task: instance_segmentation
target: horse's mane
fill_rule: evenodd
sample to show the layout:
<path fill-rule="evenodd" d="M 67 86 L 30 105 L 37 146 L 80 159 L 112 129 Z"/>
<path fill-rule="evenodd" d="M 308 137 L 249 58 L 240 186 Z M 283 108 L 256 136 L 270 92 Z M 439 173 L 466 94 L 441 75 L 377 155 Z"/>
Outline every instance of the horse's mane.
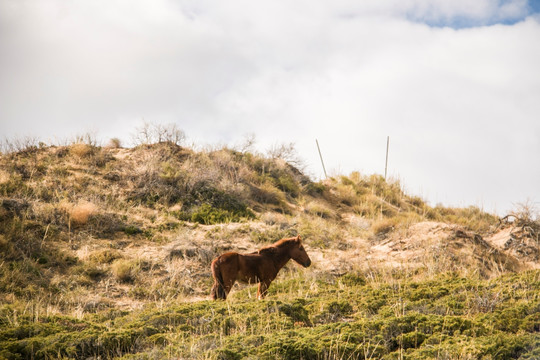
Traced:
<path fill-rule="evenodd" d="M 300 237 L 298 236 L 296 237 L 290 238 L 286 238 L 282 239 L 271 245 L 262 248 L 255 252 L 255 253 L 264 254 L 271 254 L 275 253 L 278 249 L 281 249 L 292 245 L 300 242 Z"/>

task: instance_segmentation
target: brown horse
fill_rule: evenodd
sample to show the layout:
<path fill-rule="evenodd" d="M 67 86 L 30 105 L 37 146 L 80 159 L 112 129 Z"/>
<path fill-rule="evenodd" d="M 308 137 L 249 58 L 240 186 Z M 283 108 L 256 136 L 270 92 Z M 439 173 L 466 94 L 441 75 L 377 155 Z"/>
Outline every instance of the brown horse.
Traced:
<path fill-rule="evenodd" d="M 229 252 L 222 255 L 213 260 L 211 266 L 214 282 L 211 293 L 213 299 L 225 299 L 236 281 L 237 280 L 248 283 L 259 283 L 257 296 L 260 300 L 265 297 L 268 288 L 270 284 L 276 277 L 280 269 L 291 259 L 305 267 L 310 266 L 311 261 L 301 242 L 300 235 L 293 238 L 281 239 L 272 245 L 262 248 L 255 252 L 247 254 L 241 254 L 234 252 Z"/>

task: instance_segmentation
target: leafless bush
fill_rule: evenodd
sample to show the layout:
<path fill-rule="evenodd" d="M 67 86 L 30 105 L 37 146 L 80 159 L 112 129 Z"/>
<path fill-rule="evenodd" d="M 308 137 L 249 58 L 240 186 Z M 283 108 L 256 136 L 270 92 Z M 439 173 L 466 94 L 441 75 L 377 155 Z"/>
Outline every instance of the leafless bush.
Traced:
<path fill-rule="evenodd" d="M 245 134 L 242 140 L 239 144 L 234 147 L 234 149 L 242 153 L 253 152 L 254 146 L 256 142 L 256 135 L 253 133 L 248 133 L 250 134 Z"/>
<path fill-rule="evenodd" d="M 513 217 L 517 223 L 516 225 L 528 224 L 539 221 L 539 211 L 535 204 L 530 201 L 526 201 L 525 203 L 520 203 L 516 205 L 516 210 L 513 211 L 508 215 L 503 218 L 509 220 L 510 217 Z"/>
<path fill-rule="evenodd" d="M 279 144 L 277 143 L 271 146 L 267 151 L 267 155 L 272 159 L 281 159 L 294 166 L 301 169 L 305 166 L 302 160 L 299 156 L 294 143 L 283 143 Z"/>
<path fill-rule="evenodd" d="M 144 122 L 140 127 L 136 128 L 136 132 L 132 136 L 133 142 L 138 145 L 169 142 L 180 146 L 185 140 L 185 133 L 173 123 L 167 124 L 155 124 Z"/>
<path fill-rule="evenodd" d="M 40 142 L 38 138 L 30 136 L 24 136 L 26 137 L 9 139 L 5 138 L 4 140 L 0 142 L 0 152 L 6 154 L 16 153 L 29 151 L 34 150 L 38 148 L 38 146 L 43 146 L 44 144 Z"/>
<path fill-rule="evenodd" d="M 177 125 L 172 123 L 173 124 L 161 125 L 156 126 L 158 137 L 158 142 L 169 142 L 174 144 L 179 145 L 185 140 L 185 134 L 182 130 L 177 127 Z"/>
<path fill-rule="evenodd" d="M 135 132 L 132 136 L 133 141 L 136 145 L 147 144 L 151 144 L 153 139 L 152 137 L 151 124 L 146 122 L 144 122 L 140 127 L 136 128 Z"/>
<path fill-rule="evenodd" d="M 71 144 L 84 144 L 88 145 L 92 147 L 97 147 L 99 144 L 95 130 L 94 132 L 89 132 L 75 135 L 73 139 L 71 140 Z"/>
<path fill-rule="evenodd" d="M 516 227 L 518 227 L 525 231 L 529 232 L 532 236 L 537 238 L 540 233 L 540 215 L 538 208 L 530 201 L 524 202 L 526 203 L 517 204 L 516 209 L 501 219 L 501 223 L 512 223 Z"/>
<path fill-rule="evenodd" d="M 520 204 L 518 204 L 516 209 L 501 219 L 501 224 L 510 223 L 518 230 L 512 232 L 513 240 L 504 246 L 522 246 L 528 243 L 528 239 L 532 240 L 535 244 L 531 249 L 524 251 L 529 252 L 539 253 L 538 247 L 540 244 L 540 217 L 538 208 L 530 201 Z M 511 242 L 515 242 L 515 244 L 511 244 Z"/>

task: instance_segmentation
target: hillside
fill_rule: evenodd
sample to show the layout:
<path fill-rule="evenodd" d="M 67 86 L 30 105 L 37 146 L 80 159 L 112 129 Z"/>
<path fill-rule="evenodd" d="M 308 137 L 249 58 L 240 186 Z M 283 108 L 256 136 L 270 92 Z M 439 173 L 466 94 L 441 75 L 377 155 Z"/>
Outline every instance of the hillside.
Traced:
<path fill-rule="evenodd" d="M 63 146 L 32 146 L 0 157 L 0 359 L 69 358 L 261 358 L 489 358 L 537 358 L 540 354 L 540 281 L 539 222 L 526 210 L 502 219 L 474 207 L 460 208 L 431 207 L 421 199 L 404 193 L 399 182 L 357 173 L 315 182 L 281 158 L 225 148 L 199 151 L 164 142 L 127 149 L 80 143 Z M 314 264 L 306 270 L 290 263 L 272 284 L 268 299 L 256 302 L 254 286 L 236 285 L 227 302 L 208 302 L 212 282 L 209 265 L 213 258 L 226 250 L 252 251 L 279 239 L 300 234 Z"/>

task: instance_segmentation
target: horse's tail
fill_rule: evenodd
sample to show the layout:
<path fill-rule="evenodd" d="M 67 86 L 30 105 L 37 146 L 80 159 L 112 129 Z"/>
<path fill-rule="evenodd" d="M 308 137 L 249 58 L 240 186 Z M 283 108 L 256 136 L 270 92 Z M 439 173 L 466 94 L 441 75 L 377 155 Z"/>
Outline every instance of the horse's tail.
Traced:
<path fill-rule="evenodd" d="M 213 261 L 211 265 L 212 273 L 214 280 L 214 284 L 211 291 L 211 295 L 213 300 L 222 299 L 226 299 L 227 295 L 224 286 L 224 282 L 222 274 L 218 264 L 218 258 Z"/>

